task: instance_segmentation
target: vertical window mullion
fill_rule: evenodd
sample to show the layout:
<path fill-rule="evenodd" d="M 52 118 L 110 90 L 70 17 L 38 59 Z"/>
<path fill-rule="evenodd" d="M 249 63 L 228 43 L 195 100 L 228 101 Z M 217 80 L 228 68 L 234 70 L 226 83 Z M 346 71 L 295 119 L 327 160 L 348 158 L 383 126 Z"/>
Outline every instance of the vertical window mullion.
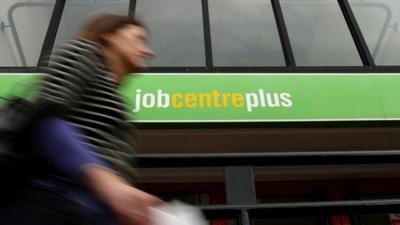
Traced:
<path fill-rule="evenodd" d="M 135 16 L 136 4 L 136 0 L 130 0 L 129 5 L 129 16 Z"/>
<path fill-rule="evenodd" d="M 284 19 L 282 11 L 279 0 L 271 0 L 271 2 L 276 22 L 279 34 L 283 52 L 285 57 L 286 65 L 290 67 L 296 67 L 295 59 L 293 53 L 292 47 L 290 42 L 289 37 Z"/>
<path fill-rule="evenodd" d="M 202 5 L 203 25 L 204 39 L 205 51 L 206 68 L 211 69 L 213 68 L 213 62 L 212 49 L 211 40 L 210 21 L 209 11 L 208 4 L 208 0 L 202 0 Z"/>
<path fill-rule="evenodd" d="M 39 59 L 37 65 L 40 66 L 40 65 L 44 60 L 44 58 L 50 54 L 54 45 L 55 40 L 56 38 L 57 32 L 61 19 L 65 4 L 66 0 L 57 0 L 55 5 L 53 11 L 49 25 L 46 34 L 43 44 Z"/>
<path fill-rule="evenodd" d="M 364 66 L 375 66 L 375 63 L 372 56 L 370 51 L 369 50 L 366 42 L 363 36 L 359 26 L 352 10 L 349 4 L 348 0 L 338 0 L 338 1 L 346 22 L 350 31 Z"/>

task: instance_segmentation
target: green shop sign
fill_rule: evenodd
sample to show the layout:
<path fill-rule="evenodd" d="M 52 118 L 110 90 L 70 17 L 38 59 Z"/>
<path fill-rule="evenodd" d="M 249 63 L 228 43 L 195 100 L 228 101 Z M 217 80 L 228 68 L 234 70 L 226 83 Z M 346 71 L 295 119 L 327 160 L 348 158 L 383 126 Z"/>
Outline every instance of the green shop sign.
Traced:
<path fill-rule="evenodd" d="M 142 122 L 215 122 L 222 121 L 231 122 L 254 121 L 315 121 L 400 120 L 400 74 L 281 74 L 182 74 L 148 73 L 150 74 L 132 76 L 126 79 L 121 88 L 121 92 L 127 102 L 130 119 Z M 23 83 L 29 82 L 39 77 L 28 74 L 1 74 L 0 79 L 1 95 L 6 95 Z"/>

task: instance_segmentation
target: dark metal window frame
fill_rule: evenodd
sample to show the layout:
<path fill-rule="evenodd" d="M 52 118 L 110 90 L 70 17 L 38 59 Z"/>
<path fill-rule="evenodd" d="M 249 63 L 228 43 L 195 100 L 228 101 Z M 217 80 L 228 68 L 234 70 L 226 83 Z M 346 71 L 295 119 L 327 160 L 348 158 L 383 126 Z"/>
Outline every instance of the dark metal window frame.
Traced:
<path fill-rule="evenodd" d="M 44 57 L 48 56 L 51 52 L 53 48 L 59 26 L 66 1 L 67 0 L 57 0 L 53 12 L 49 26 L 45 38 L 38 64 L 39 67 L 41 65 L 39 64 L 43 61 Z"/>
<path fill-rule="evenodd" d="M 38 7 L 43 6 L 49 3 L 33 2 L 17 2 L 11 6 L 8 12 L 8 18 L 10 23 L 10 27 L 13 37 L 14 37 L 17 50 L 20 56 L 22 65 L 26 65 L 21 67 L 0 67 L 0 72 L 5 72 L 9 73 L 18 72 L 24 73 L 39 72 L 38 68 L 39 64 L 46 55 L 50 54 L 53 47 L 54 42 L 57 32 L 58 27 L 66 0 L 56 0 L 45 37 L 37 65 L 37 67 L 28 66 L 24 55 L 22 47 L 15 25 L 13 17 L 14 10 L 21 7 Z"/>
<path fill-rule="evenodd" d="M 234 219 L 241 225 L 252 225 L 251 220 L 256 218 L 277 217 L 288 217 L 288 215 L 296 217 L 313 216 L 321 216 L 327 221 L 323 224 L 330 225 L 328 217 L 336 215 L 348 215 L 355 219 L 361 214 L 386 213 L 397 212 L 400 208 L 400 199 L 396 198 L 388 199 L 382 199 L 327 201 L 293 202 L 277 203 L 268 203 L 260 204 L 256 202 L 256 195 L 253 171 L 253 167 L 258 166 L 269 166 L 274 165 L 285 166 L 308 165 L 318 165 L 322 166 L 333 165 L 351 165 L 400 163 L 400 150 L 383 151 L 351 151 L 345 152 L 339 151 L 317 152 L 242 153 L 218 154 L 137 154 L 132 161 L 133 165 L 142 168 L 167 168 L 220 167 L 224 168 L 226 204 L 218 205 L 199 206 L 203 211 L 208 219 Z"/>
<path fill-rule="evenodd" d="M 312 67 L 297 67 L 288 34 L 279 0 L 266 0 L 271 2 L 286 64 L 286 67 L 217 67 L 213 65 L 210 24 L 208 0 L 200 0 L 202 5 L 205 52 L 205 57 L 206 65 L 203 67 L 153 67 L 149 68 L 148 72 L 186 73 L 191 72 L 216 73 L 224 72 L 237 73 L 330 73 L 393 73 L 400 72 L 400 65 L 386 66 L 376 66 L 370 51 L 363 36 L 357 21 L 352 10 L 348 0 L 337 0 L 358 51 L 360 57 L 364 66 L 330 66 L 326 67 L 322 66 Z M 46 35 L 39 59 L 38 66 L 44 57 L 50 53 L 53 47 L 57 32 L 64 8 L 65 4 L 67 0 L 56 0 L 56 2 Z M 19 72 L 40 72 L 36 67 L 0 67 L 0 72 L 6 73 Z M 130 0 L 129 9 L 129 14 L 134 16 L 136 7 L 136 0 Z"/>
<path fill-rule="evenodd" d="M 271 2 L 279 35 L 286 64 L 286 67 L 219 67 L 213 66 L 212 59 L 211 37 L 210 30 L 210 23 L 208 13 L 208 0 L 201 0 L 203 5 L 203 19 L 206 53 L 206 67 L 153 67 L 149 68 L 149 72 L 167 72 L 184 73 L 193 72 L 216 73 L 222 72 L 245 73 L 247 72 L 252 73 L 296 73 L 300 72 L 307 73 L 321 72 L 334 73 L 340 72 L 345 73 L 385 72 L 390 73 L 400 72 L 400 66 L 376 66 L 370 51 L 363 36 L 357 21 L 351 8 L 348 0 L 337 0 L 358 52 L 361 60 L 363 62 L 363 66 L 330 66 L 326 67 L 322 66 L 310 67 L 297 67 L 287 29 L 279 0 L 270 0 Z"/>

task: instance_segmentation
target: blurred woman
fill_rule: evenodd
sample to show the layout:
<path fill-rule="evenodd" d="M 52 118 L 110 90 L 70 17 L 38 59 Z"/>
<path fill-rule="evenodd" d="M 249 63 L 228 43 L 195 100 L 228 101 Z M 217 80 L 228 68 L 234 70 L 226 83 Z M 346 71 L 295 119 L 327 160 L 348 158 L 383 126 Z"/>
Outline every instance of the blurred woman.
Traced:
<path fill-rule="evenodd" d="M 0 224 L 98 224 L 149 225 L 149 208 L 162 203 L 159 199 L 134 187 L 136 171 L 129 163 L 134 158 L 134 144 L 131 125 L 126 121 L 124 104 L 117 91 L 119 85 L 125 76 L 145 69 L 147 59 L 154 54 L 147 45 L 147 31 L 141 23 L 131 17 L 112 15 L 103 15 L 94 19 L 84 26 L 77 38 L 66 43 L 53 53 L 44 69 L 47 75 L 42 82 L 37 104 L 46 104 L 51 113 L 37 123 L 31 131 L 30 140 L 35 157 L 35 170 L 29 186 L 22 193 L 18 200 L 0 212 Z"/>

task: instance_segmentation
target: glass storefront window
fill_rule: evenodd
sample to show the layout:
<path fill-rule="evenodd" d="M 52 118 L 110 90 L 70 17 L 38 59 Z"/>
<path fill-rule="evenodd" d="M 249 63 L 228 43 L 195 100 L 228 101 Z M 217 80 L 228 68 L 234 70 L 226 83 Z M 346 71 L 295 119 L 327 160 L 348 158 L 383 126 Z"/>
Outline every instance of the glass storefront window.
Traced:
<path fill-rule="evenodd" d="M 349 0 L 350 4 L 371 53 L 375 61 L 376 65 L 380 66 L 385 65 L 400 65 L 400 34 L 399 30 L 400 14 L 400 1 L 396 0 Z"/>
<path fill-rule="evenodd" d="M 262 0 L 254 0 L 250 1 L 246 0 L 209 0 L 210 25 L 213 60 L 214 66 L 285 66 L 285 62 L 278 32 L 272 8 L 270 1 Z"/>
<path fill-rule="evenodd" d="M 150 33 L 149 43 L 151 48 L 155 51 L 156 57 L 150 61 L 150 66 L 155 67 L 205 67 L 205 52 L 201 1 L 197 0 L 136 0 L 136 10 L 135 14 L 139 19 L 143 20 Z"/>
<path fill-rule="evenodd" d="M 56 46 L 74 36 L 79 29 L 83 23 L 94 16 L 104 13 L 117 14 L 124 15 L 128 15 L 129 9 L 129 0 L 67 0 L 64 9 L 63 13 L 58 30 L 56 38 L 55 45 Z"/>
<path fill-rule="evenodd" d="M 362 66 L 362 62 L 360 58 L 354 42 L 343 15 L 340 8 L 337 0 L 322 0 L 318 1 L 300 0 L 281 0 L 281 5 L 284 17 L 294 54 L 297 66 Z"/>
<path fill-rule="evenodd" d="M 214 67 L 242 67 L 285 66 L 285 61 L 273 11 L 270 0 L 208 0 L 212 54 Z M 322 0 L 318 1 L 302 0 L 280 0 L 285 21 L 297 66 L 362 66 L 361 60 L 337 0 Z M 136 0 L 135 15 L 146 24 L 150 32 L 150 46 L 158 55 L 150 61 L 150 67 L 205 67 L 205 48 L 202 1 L 196 0 Z M 0 2 L 0 67 L 24 67 L 37 65 L 54 8 L 56 0 L 34 0 L 30 1 L 14 0 L 5 0 Z M 400 45 L 397 40 L 399 39 L 400 2 L 396 0 L 349 0 L 352 9 L 377 66 L 398 66 L 400 62 Z M 55 46 L 72 37 L 84 21 L 93 16 L 102 13 L 128 15 L 131 0 L 67 0 L 56 36 Z"/>
<path fill-rule="evenodd" d="M 41 0 L 29 1 L 7 0 L 2 0 L 0 3 L 0 67 L 19 67 L 36 66 L 38 62 L 45 37 L 54 8 L 56 0 Z"/>

